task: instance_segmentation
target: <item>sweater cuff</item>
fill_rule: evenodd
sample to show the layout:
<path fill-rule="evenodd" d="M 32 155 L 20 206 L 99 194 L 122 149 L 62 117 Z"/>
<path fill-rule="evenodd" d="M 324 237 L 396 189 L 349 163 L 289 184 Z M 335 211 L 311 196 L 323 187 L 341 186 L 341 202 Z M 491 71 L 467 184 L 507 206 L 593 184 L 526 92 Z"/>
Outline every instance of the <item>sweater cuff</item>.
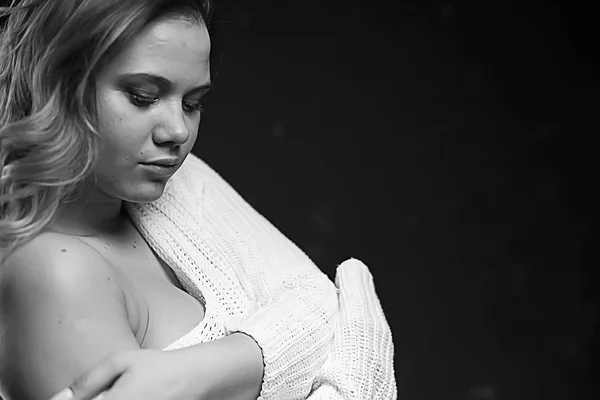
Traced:
<path fill-rule="evenodd" d="M 225 321 L 225 328 L 228 335 L 236 332 L 243 333 L 253 338 L 262 351 L 264 366 L 263 380 L 259 400 L 294 398 L 306 398 L 311 389 L 312 383 L 323 364 L 333 344 L 334 320 L 337 316 L 338 302 L 336 289 L 330 281 L 329 291 L 321 304 L 312 304 L 300 289 L 292 290 L 286 293 L 285 297 L 262 308 L 243 319 L 229 319 Z"/>

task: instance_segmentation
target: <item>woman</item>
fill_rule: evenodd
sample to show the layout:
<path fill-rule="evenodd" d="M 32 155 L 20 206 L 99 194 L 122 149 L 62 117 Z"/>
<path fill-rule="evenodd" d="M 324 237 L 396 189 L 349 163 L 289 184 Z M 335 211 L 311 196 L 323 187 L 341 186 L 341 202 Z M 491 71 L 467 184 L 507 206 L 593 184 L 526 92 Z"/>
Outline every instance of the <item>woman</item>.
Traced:
<path fill-rule="evenodd" d="M 196 140 L 201 117 L 201 100 L 210 87 L 210 41 L 207 29 L 209 0 L 24 0 L 1 10 L 6 19 L 1 44 L 0 196 L 2 259 L 0 274 L 0 391 L 6 400 L 46 399 L 58 392 L 55 399 L 90 399 L 102 393 L 104 399 L 189 400 L 193 399 L 396 398 L 391 335 L 366 265 L 350 259 L 339 267 L 335 285 L 295 246 L 246 203 L 221 177 L 190 152 Z"/>

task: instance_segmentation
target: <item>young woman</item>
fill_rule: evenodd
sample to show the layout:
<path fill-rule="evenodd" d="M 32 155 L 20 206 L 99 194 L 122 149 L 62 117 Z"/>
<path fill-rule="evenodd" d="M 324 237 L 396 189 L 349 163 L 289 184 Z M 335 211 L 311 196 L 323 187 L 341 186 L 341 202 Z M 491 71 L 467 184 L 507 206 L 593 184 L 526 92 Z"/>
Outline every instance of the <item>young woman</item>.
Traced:
<path fill-rule="evenodd" d="M 0 392 L 5 400 L 46 400 L 57 392 L 55 399 L 91 399 L 100 394 L 104 399 L 187 400 L 207 399 L 396 398 L 392 338 L 366 266 L 353 258 L 339 266 L 335 285 L 304 254 L 251 207 L 209 167 L 191 153 L 201 120 L 201 100 L 210 88 L 210 40 L 207 28 L 211 2 L 186 0 L 24 0 L 0 9 L 4 17 L 0 51 L 0 238 L 2 263 L 0 269 Z"/>

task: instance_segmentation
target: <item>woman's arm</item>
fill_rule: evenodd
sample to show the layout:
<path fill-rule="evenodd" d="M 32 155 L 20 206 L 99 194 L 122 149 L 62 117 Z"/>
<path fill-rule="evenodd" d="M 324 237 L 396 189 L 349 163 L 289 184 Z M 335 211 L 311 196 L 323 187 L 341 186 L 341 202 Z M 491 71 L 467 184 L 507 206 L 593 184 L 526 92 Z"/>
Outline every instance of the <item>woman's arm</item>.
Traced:
<path fill-rule="evenodd" d="M 313 381 L 331 349 L 338 310 L 338 296 L 334 283 L 292 242 L 245 201 L 233 188 L 214 171 L 195 156 L 190 154 L 187 171 L 190 182 L 203 181 L 195 197 L 199 197 L 205 223 L 202 229 L 211 230 L 210 235 L 218 238 L 213 246 L 228 246 L 235 249 L 237 261 L 230 263 L 248 295 L 252 298 L 256 308 L 240 319 L 226 321 L 225 326 L 229 333 L 242 332 L 252 337 L 261 348 L 264 356 L 264 376 L 260 399 L 301 398 L 308 395 Z M 220 252 L 225 253 L 228 247 L 220 247 Z"/>
<path fill-rule="evenodd" d="M 223 318 L 223 335 L 239 332 L 252 337 L 261 349 L 264 363 L 264 373 L 259 399 L 305 398 L 309 394 L 314 379 L 331 349 L 338 310 L 337 291 L 332 281 L 295 245 L 255 210 L 216 173 L 191 153 L 176 175 L 170 180 L 162 197 L 154 202 L 146 204 L 130 204 L 128 210 L 140 232 L 160 257 L 173 267 L 188 290 L 201 291 L 209 306 Z"/>
<path fill-rule="evenodd" d="M 88 400 L 109 388 L 118 379 L 115 390 L 109 390 L 106 396 L 139 396 L 145 399 L 204 399 L 250 400 L 257 398 L 262 380 L 263 364 L 260 349 L 253 339 L 243 334 L 235 334 L 222 339 L 171 352 L 140 350 L 127 318 L 124 296 L 114 270 L 98 252 L 79 240 L 56 234 L 44 234 L 18 250 L 2 265 L 0 275 L 0 378 L 9 400 L 47 400 L 67 387 L 72 387 L 76 398 Z"/>
<path fill-rule="evenodd" d="M 0 272 L 0 325 L 4 336 L 0 343 L 0 378 L 11 400 L 46 400 L 72 382 L 78 376 L 107 356 L 115 352 L 139 348 L 128 322 L 123 295 L 111 266 L 95 250 L 76 239 L 51 233 L 39 236 L 14 253 L 2 266 Z"/>
<path fill-rule="evenodd" d="M 340 306 L 340 319 L 336 329 L 333 349 L 314 383 L 309 400 L 394 400 L 398 397 L 394 371 L 394 349 L 391 331 L 375 290 L 373 278 L 367 266 L 357 259 L 349 259 L 342 263 L 337 270 L 335 283 L 339 290 Z"/>
<path fill-rule="evenodd" d="M 156 400 L 256 400 L 260 389 L 262 370 L 262 357 L 259 349 L 252 339 L 242 334 L 235 334 L 224 338 L 173 351 L 139 350 L 120 352 L 106 358 L 72 382 L 68 388 L 58 393 L 52 400 L 110 400 L 133 399 Z"/>

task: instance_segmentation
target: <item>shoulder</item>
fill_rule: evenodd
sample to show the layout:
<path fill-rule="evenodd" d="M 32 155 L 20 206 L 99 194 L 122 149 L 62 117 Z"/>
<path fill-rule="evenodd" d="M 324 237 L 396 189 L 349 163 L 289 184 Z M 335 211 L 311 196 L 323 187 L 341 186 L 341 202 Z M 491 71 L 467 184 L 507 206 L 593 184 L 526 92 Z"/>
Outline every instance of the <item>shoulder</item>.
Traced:
<path fill-rule="evenodd" d="M 60 296 L 85 295 L 84 291 L 91 286 L 98 285 L 104 288 L 110 281 L 116 282 L 116 272 L 104 257 L 93 248 L 77 238 L 57 233 L 47 232 L 39 235 L 19 248 L 6 259 L 0 271 L 0 290 L 3 296 L 14 294 L 15 290 L 18 294 L 29 293 L 31 298 L 32 292 L 42 292 L 48 295 Z M 117 292 L 114 287 L 110 292 Z"/>
<path fill-rule="evenodd" d="M 204 161 L 192 153 L 189 153 L 180 168 L 167 183 L 165 193 L 162 197 L 163 201 L 181 201 L 188 202 L 192 199 L 201 202 L 205 199 L 206 195 L 222 189 L 229 186 L 219 173 L 218 173 Z M 153 203 L 158 205 L 161 201 Z"/>
<path fill-rule="evenodd" d="M 85 320 L 96 320 L 127 321 L 127 313 L 125 305 L 125 295 L 116 272 L 108 261 L 94 249 L 77 238 L 55 233 L 43 233 L 19 248 L 6 259 L 0 271 L 0 328 L 8 335 L 19 335 L 27 332 L 30 341 L 43 340 L 44 334 L 50 334 L 60 324 L 70 321 Z M 55 334 L 62 334 L 58 329 Z"/>
<path fill-rule="evenodd" d="M 19 248 L 6 259 L 0 271 L 0 360 L 5 359 L 10 363 L 0 363 L 0 381 L 14 383 L 7 390 L 17 398 L 48 398 L 100 360 L 115 351 L 139 348 L 128 323 L 123 291 L 118 282 L 116 272 L 107 260 L 93 248 L 74 237 L 53 233 L 43 233 Z"/>
<path fill-rule="evenodd" d="M 219 181 L 223 180 L 220 174 L 216 171 L 204 161 L 193 153 L 189 153 L 181 168 L 184 174 L 190 178 L 196 181 L 202 180 L 203 181 L 219 180 Z"/>

